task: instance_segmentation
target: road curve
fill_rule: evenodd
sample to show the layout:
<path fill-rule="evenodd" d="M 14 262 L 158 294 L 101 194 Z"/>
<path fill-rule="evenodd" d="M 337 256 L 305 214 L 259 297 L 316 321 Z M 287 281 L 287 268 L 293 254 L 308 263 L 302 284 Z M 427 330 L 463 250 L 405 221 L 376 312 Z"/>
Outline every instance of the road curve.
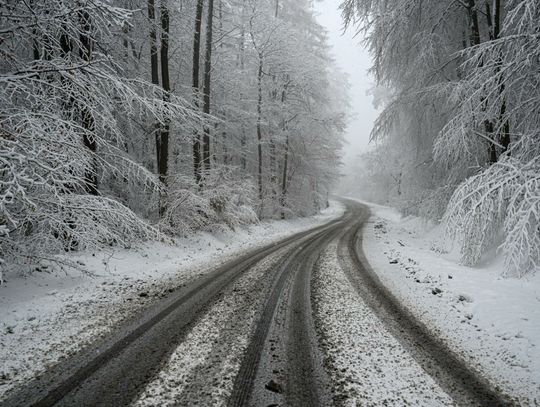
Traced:
<path fill-rule="evenodd" d="M 313 236 L 293 254 L 278 276 L 254 331 L 238 373 L 228 407 L 255 406 L 327 406 L 332 404 L 332 387 L 323 368 L 321 351 L 315 331 L 311 307 L 310 281 L 313 268 L 324 249 L 333 242 L 337 242 L 340 264 L 352 286 L 390 332 L 422 367 L 459 406 L 509 406 L 513 403 L 503 395 L 496 392 L 491 385 L 461 359 L 398 302 L 372 271 L 363 253 L 361 245 L 361 231 L 370 214 L 366 206 L 346 199 L 347 212 L 343 219 L 323 232 Z"/>
<path fill-rule="evenodd" d="M 215 296 L 235 281 L 244 273 L 260 261 L 278 250 L 290 246 L 291 250 L 306 237 L 319 232 L 337 223 L 339 219 L 304 232 L 299 233 L 273 244 L 266 246 L 225 264 L 173 293 L 153 307 L 118 329 L 107 338 L 84 349 L 68 360 L 62 360 L 55 366 L 29 382 L 24 387 L 11 390 L 0 402 L 1 406 L 30 406 L 41 407 L 57 405 L 84 406 L 119 406 L 128 405 L 134 400 L 163 364 L 178 343 L 182 341 L 190 326 L 205 309 Z"/>
<path fill-rule="evenodd" d="M 175 292 L 126 326 L 121 327 L 109 339 L 99 342 L 53 368 L 21 389 L 14 391 L 0 403 L 4 406 L 50 406 L 55 405 L 78 406 L 123 406 L 132 404 L 164 365 L 176 347 L 185 340 L 190 329 L 209 308 L 212 301 L 263 260 L 271 256 L 278 257 L 264 272 L 265 289 L 260 294 L 254 321 L 248 332 L 238 332 L 233 335 L 248 337 L 228 402 L 229 407 L 252 406 L 332 406 L 332 384 L 324 369 L 324 358 L 315 329 L 317 321 L 313 315 L 311 282 L 313 270 L 322 252 L 331 244 L 337 245 L 339 263 L 351 285 L 389 331 L 423 368 L 459 406 L 506 406 L 512 404 L 452 351 L 399 303 L 381 283 L 366 260 L 361 248 L 361 231 L 370 214 L 368 207 L 352 201 L 344 201 L 348 209 L 344 216 L 326 224 L 262 248 L 224 265 Z M 211 378 L 198 377 L 183 395 L 183 406 L 194 395 L 196 400 L 204 400 Z"/>
<path fill-rule="evenodd" d="M 361 297 L 385 325 L 391 333 L 408 351 L 420 365 L 454 401 L 459 406 L 484 406 L 488 407 L 505 406 L 510 406 L 514 403 L 507 397 L 499 393 L 477 372 L 465 362 L 440 339 L 432 334 L 427 327 L 402 305 L 390 291 L 381 282 L 376 274 L 371 268 L 363 252 L 362 245 L 362 229 L 370 214 L 369 209 L 363 205 L 359 206 L 355 202 L 347 201 L 353 211 L 357 213 L 357 221 L 346 229 L 338 241 L 338 257 L 342 268 L 351 284 Z"/>

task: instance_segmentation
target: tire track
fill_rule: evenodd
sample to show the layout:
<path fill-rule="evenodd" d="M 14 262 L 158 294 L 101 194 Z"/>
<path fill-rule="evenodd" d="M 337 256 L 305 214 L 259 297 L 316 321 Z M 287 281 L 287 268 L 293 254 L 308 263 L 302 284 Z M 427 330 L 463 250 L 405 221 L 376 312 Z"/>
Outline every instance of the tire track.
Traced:
<path fill-rule="evenodd" d="M 72 358 L 63 361 L 24 386 L 10 391 L 2 401 L 2 406 L 51 406 L 56 404 L 84 406 L 89 405 L 129 405 L 145 385 L 156 373 L 178 343 L 183 339 L 191 324 L 208 305 L 216 295 L 235 281 L 247 270 L 261 260 L 274 252 L 310 235 L 330 227 L 341 220 L 337 219 L 326 224 L 292 236 L 243 256 L 239 259 L 229 262 L 174 293 L 141 315 L 133 319 L 131 323 L 121 327 L 105 340 L 98 342 L 80 352 Z"/>
<path fill-rule="evenodd" d="M 329 392 L 313 326 L 311 314 L 310 289 L 311 271 L 321 251 L 341 230 L 345 220 L 310 238 L 308 242 L 295 251 L 276 276 L 276 281 L 267 300 L 263 311 L 258 321 L 236 378 L 228 406 L 233 407 L 252 405 L 268 405 L 278 402 L 293 406 L 312 406 L 327 405 Z"/>
<path fill-rule="evenodd" d="M 421 366 L 458 405 L 495 407 L 500 406 L 511 406 L 515 404 L 505 396 L 499 393 L 478 373 L 463 361 L 438 338 L 432 335 L 429 331 L 417 318 L 404 308 L 388 289 L 381 283 L 378 277 L 371 269 L 362 251 L 361 244 L 362 240 L 361 235 L 365 222 L 370 216 L 369 209 L 363 205 L 357 209 L 358 222 L 350 226 L 340 239 L 338 245 L 338 256 L 340 264 L 352 286 L 385 325 L 396 339 L 401 343 Z"/>
<path fill-rule="evenodd" d="M 221 405 L 225 402 L 232 388 L 240 360 L 240 356 L 246 349 L 249 331 L 264 301 L 260 293 L 269 291 L 275 271 L 293 249 L 286 247 L 264 259 L 242 276 L 232 285 L 220 293 L 207 312 L 202 315 L 185 339 L 175 350 L 163 369 L 147 386 L 134 406 L 173 405 L 185 406 L 190 405 L 210 406 Z"/>

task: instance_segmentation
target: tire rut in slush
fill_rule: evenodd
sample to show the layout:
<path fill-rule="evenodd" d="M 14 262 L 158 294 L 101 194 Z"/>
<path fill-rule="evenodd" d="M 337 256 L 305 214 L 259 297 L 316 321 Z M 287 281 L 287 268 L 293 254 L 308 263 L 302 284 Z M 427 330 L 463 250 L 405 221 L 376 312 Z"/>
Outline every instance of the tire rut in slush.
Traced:
<path fill-rule="evenodd" d="M 484 378 L 444 344 L 440 339 L 431 334 L 425 325 L 407 310 L 381 282 L 369 265 L 362 250 L 362 230 L 370 214 L 368 208 L 362 205 L 363 209 L 358 215 L 358 222 L 348 228 L 339 241 L 338 246 L 338 258 L 347 278 L 356 291 L 386 326 L 394 337 L 399 341 L 422 367 L 458 405 L 494 407 L 515 405 L 508 397 L 497 392 Z"/>
<path fill-rule="evenodd" d="M 326 406 L 330 402 L 328 381 L 322 365 L 322 361 L 313 325 L 310 294 L 311 271 L 320 253 L 326 246 L 342 230 L 343 224 L 340 223 L 312 237 L 293 254 L 276 276 L 276 281 L 258 321 L 238 373 L 228 406 L 235 407 L 255 405 Z"/>
<path fill-rule="evenodd" d="M 119 327 L 105 340 L 101 340 L 54 366 L 22 387 L 11 390 L 0 403 L 4 406 L 30 406 L 43 407 L 55 405 L 75 405 L 79 406 L 112 405 L 121 406 L 130 404 L 160 368 L 177 345 L 189 330 L 190 325 L 218 293 L 238 279 L 243 273 L 259 261 L 278 250 L 296 242 L 303 238 L 333 225 L 341 220 L 338 219 L 307 231 L 299 233 L 275 243 L 254 251 L 236 260 L 229 262 L 174 293 L 142 314 L 133 318 L 127 325 Z"/>

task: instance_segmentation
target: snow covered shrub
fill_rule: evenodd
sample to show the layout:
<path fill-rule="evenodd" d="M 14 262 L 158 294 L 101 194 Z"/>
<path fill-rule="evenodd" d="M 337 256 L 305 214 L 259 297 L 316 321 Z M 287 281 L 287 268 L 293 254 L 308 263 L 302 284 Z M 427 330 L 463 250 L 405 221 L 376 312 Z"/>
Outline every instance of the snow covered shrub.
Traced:
<path fill-rule="evenodd" d="M 240 169 L 233 167 L 222 166 L 213 169 L 210 173 L 206 181 L 207 190 L 206 195 L 213 212 L 214 225 L 218 227 L 220 224 L 224 224 L 233 229 L 238 226 L 256 222 L 258 219 L 254 209 L 256 197 L 256 190 L 254 182 L 250 177 L 242 177 Z"/>
<path fill-rule="evenodd" d="M 180 233 L 184 234 L 199 229 L 205 225 L 211 211 L 209 202 L 203 195 L 204 191 L 200 189 L 192 176 L 186 176 L 179 174 L 169 179 L 169 189 L 168 200 L 165 214 L 162 220 L 162 228 L 170 233 L 175 234 Z"/>
<path fill-rule="evenodd" d="M 256 197 L 255 185 L 249 177 L 243 179 L 239 175 L 239 169 L 226 166 L 220 166 L 211 170 L 204 179 L 205 188 L 200 188 L 196 183 L 193 178 L 180 175 L 173 176 L 170 182 L 169 200 L 166 213 L 162 223 L 163 228 L 173 234 L 187 232 L 203 228 L 219 228 L 223 224 L 233 229 L 238 226 L 256 222 L 257 218 L 254 208 Z"/>

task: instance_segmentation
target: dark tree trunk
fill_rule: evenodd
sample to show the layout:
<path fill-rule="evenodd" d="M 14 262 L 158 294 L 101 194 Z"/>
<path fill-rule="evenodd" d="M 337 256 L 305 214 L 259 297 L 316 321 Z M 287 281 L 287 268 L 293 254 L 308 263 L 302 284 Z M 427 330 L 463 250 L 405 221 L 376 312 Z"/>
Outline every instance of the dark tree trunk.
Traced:
<path fill-rule="evenodd" d="M 158 61 L 157 36 L 155 22 L 156 18 L 155 11 L 155 0 L 148 0 L 148 17 L 150 21 L 150 52 L 151 72 L 151 76 L 152 84 L 159 86 Z"/>
<path fill-rule="evenodd" d="M 263 165 L 262 164 L 262 131 L 261 127 L 262 117 L 262 87 L 263 65 L 263 58 L 261 54 L 259 54 L 258 81 L 258 91 L 257 114 L 257 138 L 258 160 L 258 187 L 259 199 L 261 202 L 261 206 L 262 208 L 263 197 L 262 172 Z"/>
<path fill-rule="evenodd" d="M 475 1 L 476 0 L 468 0 L 467 5 L 467 9 L 470 21 L 470 41 L 472 46 L 478 46 L 481 42 L 477 7 Z M 489 159 L 490 163 L 495 163 L 498 158 L 496 145 L 491 141 L 488 148 Z M 488 120 L 484 120 L 484 127 L 486 134 L 489 138 L 494 139 L 494 124 Z M 487 16 L 490 34 L 490 38 L 492 37 L 494 32 L 491 28 L 492 22 L 490 12 Z"/>
<path fill-rule="evenodd" d="M 60 37 L 61 57 L 66 58 L 73 50 L 73 45 L 71 40 L 66 32 L 66 27 L 63 27 L 63 31 Z M 75 99 L 72 92 L 69 90 L 69 98 L 63 101 L 63 105 L 64 113 L 71 119 L 73 119 L 75 107 Z M 76 187 L 75 183 L 63 186 L 63 192 L 69 193 L 75 191 Z M 49 48 L 45 45 L 43 59 L 49 60 L 51 56 L 49 52 Z M 62 85 L 69 87 L 68 83 L 69 81 L 67 77 L 63 76 L 61 79 Z"/>
<path fill-rule="evenodd" d="M 97 151 L 97 143 L 94 135 L 95 131 L 95 122 L 91 112 L 85 107 L 81 107 L 81 116 L 82 126 L 86 131 L 83 137 L 83 142 L 86 148 L 90 149 L 92 156 L 91 168 L 86 171 L 85 178 L 85 186 L 88 193 L 92 195 L 98 195 L 97 165 L 94 156 Z M 81 27 L 80 40 L 81 46 L 79 50 L 80 56 L 83 60 L 89 62 L 92 58 L 92 54 L 94 45 L 91 36 L 92 25 L 90 15 L 85 11 L 79 13 L 79 23 Z"/>
<path fill-rule="evenodd" d="M 284 116 L 284 106 L 286 99 L 289 78 L 287 74 L 286 78 L 287 82 L 285 83 L 281 94 L 282 114 L 282 120 L 281 127 L 282 131 L 286 134 L 286 139 L 284 151 L 284 159 L 282 175 L 281 184 L 280 204 L 281 208 L 281 219 L 285 219 L 285 208 L 288 183 L 287 184 L 288 176 L 289 146 L 289 136 L 287 132 L 287 123 Z"/>
<path fill-rule="evenodd" d="M 148 0 L 148 15 L 150 26 L 150 51 L 151 73 L 151 80 L 153 85 L 158 86 L 160 85 L 159 80 L 159 72 L 158 74 L 159 67 L 157 43 L 156 23 L 155 4 L 155 0 Z M 160 150 L 159 152 L 160 144 L 160 137 L 161 129 L 159 123 L 154 123 L 154 130 L 156 150 L 156 162 L 159 162 Z M 158 172 L 159 174 L 159 167 Z"/>
<path fill-rule="evenodd" d="M 502 153 L 507 152 L 508 148 L 510 144 L 510 124 L 508 120 L 504 117 L 506 113 L 506 101 L 504 98 L 502 103 L 499 117 L 499 121 L 504 121 L 504 123 L 499 131 L 498 139 L 503 147 Z M 501 0 L 495 0 L 494 5 L 495 9 L 493 19 L 494 20 L 493 27 L 493 39 L 498 39 L 500 35 L 501 6 Z M 500 94 L 504 93 L 505 89 L 505 86 L 501 79 L 499 89 Z M 489 7 L 488 3 L 485 4 Z"/>
<path fill-rule="evenodd" d="M 161 62 L 161 76 L 163 91 L 163 100 L 168 103 L 170 99 L 169 55 L 169 19 L 168 0 L 161 0 L 161 41 L 160 56 Z M 169 146 L 169 142 L 170 122 L 169 118 L 165 118 L 163 125 L 161 127 L 158 141 L 158 155 L 157 159 L 158 167 L 158 171 L 160 179 L 165 186 L 167 185 Z M 160 216 L 164 215 L 166 208 L 166 198 L 162 197 L 160 204 Z"/>
<path fill-rule="evenodd" d="M 283 173 L 282 171 L 281 194 L 280 202 L 281 210 L 281 219 L 285 219 L 285 208 L 287 191 L 288 183 L 287 185 L 288 174 L 288 170 L 289 148 L 289 137 L 287 134 L 286 139 L 284 155 Z"/>
<path fill-rule="evenodd" d="M 242 25 L 240 39 L 239 49 L 240 53 L 239 57 L 240 67 L 241 73 L 243 74 L 245 70 L 245 37 L 246 33 L 244 25 L 245 17 L 245 9 L 243 4 L 242 6 Z M 241 138 L 240 142 L 241 146 L 241 152 L 240 161 L 242 170 L 246 170 L 247 168 L 246 149 L 247 139 L 245 127 L 243 121 L 242 123 Z M 241 93 L 240 98 L 241 102 L 244 100 L 243 93 Z"/>
<path fill-rule="evenodd" d="M 500 130 L 499 135 L 500 144 L 501 144 L 503 148 L 501 153 L 507 152 L 511 141 L 510 132 L 510 124 L 508 120 L 504 117 L 506 112 L 506 102 L 507 101 L 503 100 L 501 107 L 499 119 L 500 121 L 504 120 L 504 124 Z M 501 84 L 500 93 L 504 92 L 504 84 Z M 510 153 L 507 154 L 510 155 Z"/>
<path fill-rule="evenodd" d="M 203 113 L 208 114 L 210 113 L 211 79 L 212 56 L 213 24 L 214 0 L 208 0 L 208 7 L 207 26 L 206 37 L 205 64 L 204 68 L 203 105 Z M 202 143 L 202 156 L 204 168 L 206 172 L 209 172 L 211 168 L 210 151 L 210 126 L 205 125 Z"/>
<path fill-rule="evenodd" d="M 494 126 L 491 122 L 489 126 L 491 137 L 495 137 L 498 142 L 502 145 L 502 150 L 499 155 L 507 151 L 510 143 L 510 125 L 504 116 L 506 112 L 506 100 L 503 99 L 500 110 L 498 122 L 504 124 L 499 124 L 497 135 L 494 135 Z M 489 36 L 490 40 L 498 40 L 500 33 L 500 26 L 501 4 L 500 0 L 495 0 L 494 5 L 495 9 L 492 11 L 488 1 L 485 2 L 486 14 L 486 18 L 489 31 Z M 490 162 L 494 164 L 498 160 L 496 144 L 491 144 L 490 149 Z M 501 95 L 506 89 L 501 77 L 499 87 L 499 95 Z M 488 130 L 488 126 L 486 126 L 486 130 Z"/>
<path fill-rule="evenodd" d="M 35 61 L 40 60 L 41 56 L 40 57 L 39 44 L 37 38 L 37 30 L 34 29 L 33 32 L 34 39 L 33 40 L 33 58 Z"/>
<path fill-rule="evenodd" d="M 501 0 L 495 0 L 495 6 L 494 21 L 495 19 L 494 26 L 494 36 L 495 38 L 499 38 L 500 30 L 501 8 Z"/>
<path fill-rule="evenodd" d="M 195 107 L 199 107 L 199 87 L 200 65 L 200 49 L 201 33 L 202 17 L 204 4 L 204 0 L 197 0 L 193 44 L 193 53 L 192 76 L 192 86 Z M 201 181 L 201 155 L 200 136 L 197 132 L 194 136 L 193 145 L 193 166 L 196 183 L 200 185 Z"/>

